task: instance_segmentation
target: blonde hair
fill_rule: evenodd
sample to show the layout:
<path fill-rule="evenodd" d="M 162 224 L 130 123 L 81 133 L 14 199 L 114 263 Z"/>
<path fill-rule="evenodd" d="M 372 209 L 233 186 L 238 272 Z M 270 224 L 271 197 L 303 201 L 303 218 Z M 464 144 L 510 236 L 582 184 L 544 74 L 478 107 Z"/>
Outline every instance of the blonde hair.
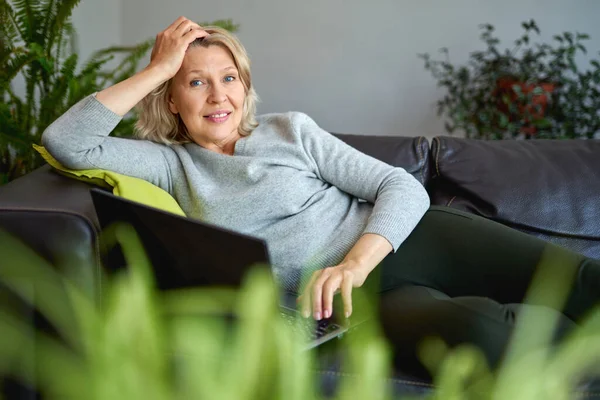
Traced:
<path fill-rule="evenodd" d="M 164 144 L 181 144 L 193 142 L 180 116 L 171 113 L 168 106 L 169 94 L 173 78 L 156 88 L 141 100 L 137 107 L 139 112 L 138 120 L 135 126 L 136 137 Z M 220 46 L 231 54 L 239 74 L 240 80 L 245 90 L 242 119 L 238 128 L 239 135 L 248 136 L 258 125 L 255 118 L 256 106 L 258 97 L 251 83 L 250 61 L 246 51 L 238 39 L 228 31 L 219 27 L 210 26 L 202 28 L 210 35 L 203 38 L 198 39 L 191 43 L 189 47 L 199 47 Z"/>

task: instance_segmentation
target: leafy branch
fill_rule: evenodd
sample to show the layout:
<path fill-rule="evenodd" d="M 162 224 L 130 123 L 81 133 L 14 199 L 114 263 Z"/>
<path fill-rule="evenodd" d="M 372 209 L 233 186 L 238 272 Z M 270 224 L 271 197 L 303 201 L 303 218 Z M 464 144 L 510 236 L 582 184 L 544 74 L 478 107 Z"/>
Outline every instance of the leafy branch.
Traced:
<path fill-rule="evenodd" d="M 591 59 L 588 69 L 584 70 L 576 63 L 576 56 L 588 53 L 584 43 L 590 38 L 588 34 L 567 32 L 554 36 L 551 44 L 533 42 L 541 34 L 535 20 L 522 22 L 523 34 L 514 41 L 512 48 L 500 49 L 500 41 L 494 34 L 495 28 L 490 24 L 480 24 L 480 38 L 486 49 L 471 52 L 466 64 L 456 65 L 451 62 L 447 48 L 442 48 L 443 60 L 435 60 L 428 54 L 419 54 L 426 68 L 437 81 L 439 87 L 446 89 L 446 94 L 437 103 L 438 115 L 445 115 L 447 119 L 445 125 L 447 132 L 463 131 L 468 138 L 501 139 L 524 137 L 529 138 L 593 138 L 600 130 L 600 91 L 600 62 Z"/>

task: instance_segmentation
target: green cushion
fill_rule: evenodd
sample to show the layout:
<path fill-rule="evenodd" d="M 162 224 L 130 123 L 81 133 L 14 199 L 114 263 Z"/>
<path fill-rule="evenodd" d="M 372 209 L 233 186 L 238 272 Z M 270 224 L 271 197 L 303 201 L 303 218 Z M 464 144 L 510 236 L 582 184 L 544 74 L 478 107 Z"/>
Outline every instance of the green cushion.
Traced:
<path fill-rule="evenodd" d="M 176 214 L 185 216 L 185 214 L 174 198 L 166 191 L 144 180 L 110 171 L 98 169 L 78 170 L 72 170 L 63 166 L 42 146 L 33 145 L 34 149 L 43 157 L 46 162 L 63 175 L 82 181 L 107 188 L 112 188 L 112 194 L 153 207 Z"/>

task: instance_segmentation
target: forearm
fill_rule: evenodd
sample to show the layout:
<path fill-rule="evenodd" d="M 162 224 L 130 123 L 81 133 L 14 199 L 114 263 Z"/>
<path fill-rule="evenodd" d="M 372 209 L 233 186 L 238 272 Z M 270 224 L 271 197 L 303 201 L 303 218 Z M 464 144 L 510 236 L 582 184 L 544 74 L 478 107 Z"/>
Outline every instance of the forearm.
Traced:
<path fill-rule="evenodd" d="M 122 118 L 105 106 L 94 97 L 90 95 L 74 105 L 46 129 L 42 136 L 42 143 L 50 153 L 65 167 L 76 170 L 89 169 L 104 169 L 139 178 L 146 180 L 166 190 L 170 190 L 170 185 L 167 158 L 170 154 L 169 147 L 144 140 L 138 140 L 110 137 L 110 133 Z"/>
<path fill-rule="evenodd" d="M 123 81 L 101 91 L 96 95 L 96 99 L 109 109 L 119 116 L 123 116 L 128 112 L 148 94 L 161 84 L 168 80 L 165 74 L 154 67 L 148 67 L 131 77 Z"/>

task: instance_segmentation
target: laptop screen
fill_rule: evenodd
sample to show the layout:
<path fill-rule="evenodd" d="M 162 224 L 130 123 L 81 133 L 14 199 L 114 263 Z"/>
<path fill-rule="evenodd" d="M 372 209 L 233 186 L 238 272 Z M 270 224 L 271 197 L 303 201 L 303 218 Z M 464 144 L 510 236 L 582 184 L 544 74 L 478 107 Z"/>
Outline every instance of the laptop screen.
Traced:
<path fill-rule="evenodd" d="M 128 223 L 136 230 L 151 262 L 159 289 L 172 289 L 210 285 L 240 287 L 245 274 L 252 266 L 259 265 L 268 266 L 269 260 L 266 244 L 263 240 L 235 232 L 196 220 L 180 216 L 124 199 L 102 190 L 94 188 L 91 193 L 102 230 L 117 222 Z M 119 245 L 111 249 L 107 249 L 103 262 L 108 271 L 114 271 L 123 268 L 125 262 Z"/>

